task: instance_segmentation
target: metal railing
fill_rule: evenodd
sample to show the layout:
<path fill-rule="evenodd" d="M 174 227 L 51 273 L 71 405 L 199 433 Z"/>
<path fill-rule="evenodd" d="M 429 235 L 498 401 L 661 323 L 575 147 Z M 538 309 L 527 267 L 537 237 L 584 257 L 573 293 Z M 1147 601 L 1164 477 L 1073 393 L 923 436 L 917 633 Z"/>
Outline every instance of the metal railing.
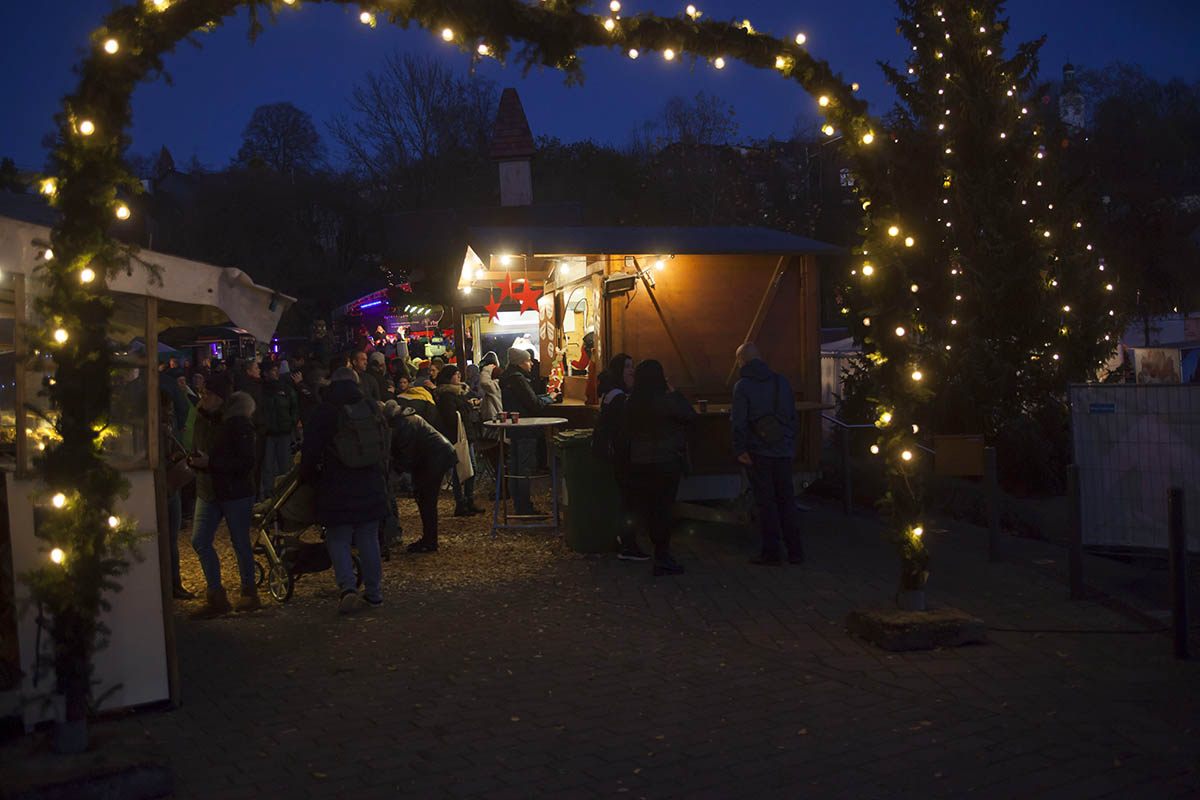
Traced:
<path fill-rule="evenodd" d="M 873 429 L 875 424 L 849 424 L 831 415 L 822 413 L 822 419 L 831 423 L 838 427 L 841 441 L 843 482 L 843 510 L 845 515 L 850 515 L 852 511 L 852 485 L 850 451 L 850 443 L 851 431 L 855 429 Z"/>

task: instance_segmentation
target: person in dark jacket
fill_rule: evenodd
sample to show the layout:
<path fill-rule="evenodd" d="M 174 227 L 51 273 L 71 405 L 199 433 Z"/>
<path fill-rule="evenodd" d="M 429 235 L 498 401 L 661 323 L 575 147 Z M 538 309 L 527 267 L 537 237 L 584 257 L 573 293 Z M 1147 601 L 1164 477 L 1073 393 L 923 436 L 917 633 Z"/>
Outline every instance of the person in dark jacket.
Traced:
<path fill-rule="evenodd" d="M 435 395 L 438 414 L 437 430 L 453 445 L 458 445 L 459 419 L 463 422 L 464 432 L 469 438 L 472 428 L 470 421 L 475 408 L 467 398 L 466 387 L 462 382 L 462 377 L 456 365 L 447 365 L 438 374 Z M 468 516 L 484 512 L 474 502 L 474 473 L 476 465 L 473 442 L 468 441 L 467 445 L 473 476 L 464 480 L 459 479 L 457 466 L 450 470 L 456 505 L 454 516 Z"/>
<path fill-rule="evenodd" d="M 250 535 L 251 514 L 255 496 L 253 473 L 255 453 L 255 435 L 251 417 L 254 411 L 254 401 L 247 393 L 232 392 L 231 380 L 223 373 L 217 373 L 210 378 L 198 409 L 189 463 L 196 473 L 196 502 L 193 520 L 192 545 L 199 559 L 207 583 L 206 602 L 196 616 L 213 616 L 229 612 L 231 607 L 221 581 L 221 567 L 213 542 L 216 531 L 222 519 L 226 521 L 237 560 L 242 591 L 236 610 L 247 611 L 260 607 Z"/>
<path fill-rule="evenodd" d="M 379 402 L 384 403 L 393 396 L 393 385 L 386 369 L 386 358 L 382 352 L 375 351 L 369 354 L 366 372 L 359 379 L 366 378 L 374 382 Z"/>
<path fill-rule="evenodd" d="M 620 517 L 616 536 L 619 560 L 644 561 L 650 558 L 637 544 L 637 527 L 633 523 L 633 514 L 628 476 L 628 464 L 616 458 L 615 448 L 619 430 L 623 422 L 629 393 L 633 390 L 634 372 L 634 360 L 629 354 L 619 353 L 611 359 L 607 368 L 598 378 L 601 408 L 593 433 L 593 453 L 598 459 L 612 464 L 620 499 Z"/>
<path fill-rule="evenodd" d="M 339 613 L 351 613 L 363 603 L 374 608 L 381 605 L 382 566 L 378 535 L 380 523 L 389 513 L 385 476 L 387 467 L 385 462 L 354 468 L 345 466 L 337 456 L 334 444 L 344 407 L 364 404 L 383 421 L 379 406 L 365 398 L 354 370 L 347 367 L 334 371 L 325 399 L 314 411 L 302 446 L 300 476 L 302 481 L 316 488 L 315 518 L 325 529 L 325 537 L 340 592 L 338 607 Z M 363 582 L 361 602 L 356 589 L 356 582 L 351 555 L 351 543 L 358 549 Z"/>
<path fill-rule="evenodd" d="M 455 465 L 457 458 L 452 445 L 431 425 L 419 415 L 393 401 L 385 405 L 385 415 L 390 418 L 392 427 L 391 460 L 393 470 L 412 475 L 415 499 L 422 522 L 422 537 L 407 547 L 407 551 L 413 553 L 429 553 L 438 551 L 438 495 L 446 471 Z"/>
<path fill-rule="evenodd" d="M 698 416 L 683 395 L 671 387 L 659 361 L 646 359 L 635 369 L 633 389 L 625 405 L 625 414 L 618 439 L 617 456 L 627 468 L 630 499 L 637 524 L 645 529 L 654 546 L 653 575 L 680 574 L 685 568 L 670 555 L 671 511 L 687 459 L 687 433 L 696 423 Z"/>
<path fill-rule="evenodd" d="M 260 495 L 266 497 L 273 495 L 276 477 L 287 473 L 292 467 L 292 455 L 291 446 L 300 418 L 299 402 L 289 379 L 280 379 L 278 363 L 271 363 L 266 368 L 263 375 L 262 391 L 263 395 L 264 457 L 261 472 Z"/>
<path fill-rule="evenodd" d="M 509 364 L 500 381 L 503 407 L 506 412 L 518 412 L 523 419 L 541 416 L 544 408 L 554 402 L 550 396 L 535 394 L 530 382 L 531 359 L 528 351 L 511 347 L 508 352 Z M 537 461 L 537 448 L 540 434 L 536 428 L 529 431 L 513 430 L 508 432 L 509 446 L 509 458 L 507 469 L 514 477 L 509 480 L 509 493 L 513 499 L 515 516 L 536 516 L 542 513 L 531 504 L 529 475 L 533 472 Z"/>
<path fill-rule="evenodd" d="M 759 349 L 754 343 L 745 343 L 735 352 L 741 375 L 733 391 L 732 424 L 733 445 L 736 458 L 746 469 L 757 506 L 762 538 L 760 554 L 750 561 L 756 565 L 778 565 L 782 563 L 781 539 L 786 546 L 790 563 L 803 563 L 804 555 L 798 527 L 792 479 L 792 468 L 796 443 L 797 417 L 791 385 L 787 378 L 771 370 L 762 359 Z"/>

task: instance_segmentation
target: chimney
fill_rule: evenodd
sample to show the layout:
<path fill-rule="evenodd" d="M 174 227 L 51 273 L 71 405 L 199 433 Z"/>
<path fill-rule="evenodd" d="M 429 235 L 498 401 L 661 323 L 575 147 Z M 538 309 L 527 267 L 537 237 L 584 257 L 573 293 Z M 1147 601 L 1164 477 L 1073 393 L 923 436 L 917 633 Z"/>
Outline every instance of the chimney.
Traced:
<path fill-rule="evenodd" d="M 507 207 L 533 205 L 530 160 L 534 153 L 534 143 L 530 128 L 515 88 L 505 88 L 501 95 L 491 144 L 490 157 L 498 163 L 502 206 Z"/>

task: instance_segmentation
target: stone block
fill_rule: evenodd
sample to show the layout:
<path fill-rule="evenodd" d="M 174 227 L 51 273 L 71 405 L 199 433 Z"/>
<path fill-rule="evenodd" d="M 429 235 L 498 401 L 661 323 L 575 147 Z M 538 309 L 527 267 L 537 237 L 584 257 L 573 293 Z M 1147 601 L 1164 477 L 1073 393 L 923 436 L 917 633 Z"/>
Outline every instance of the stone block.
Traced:
<path fill-rule="evenodd" d="M 849 631 L 884 650 L 893 651 L 928 650 L 940 647 L 951 647 L 987 641 L 985 625 L 983 621 L 955 608 L 945 607 L 922 611 L 913 611 L 894 609 L 858 609 L 847 615 L 846 626 Z"/>

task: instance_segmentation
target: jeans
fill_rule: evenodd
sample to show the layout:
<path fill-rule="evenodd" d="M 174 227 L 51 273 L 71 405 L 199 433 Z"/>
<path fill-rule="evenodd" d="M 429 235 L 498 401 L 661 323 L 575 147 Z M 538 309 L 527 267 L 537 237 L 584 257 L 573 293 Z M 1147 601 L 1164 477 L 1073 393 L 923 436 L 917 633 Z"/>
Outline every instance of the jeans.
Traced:
<path fill-rule="evenodd" d="M 637 527 L 644 529 L 653 545 L 655 558 L 660 560 L 668 556 L 671 531 L 672 509 L 682 474 L 678 465 L 632 465 L 628 475 L 630 500 Z"/>
<path fill-rule="evenodd" d="M 507 470 L 511 475 L 529 476 L 535 469 L 537 456 L 538 439 L 534 438 L 521 438 L 511 437 L 509 445 Z M 530 491 L 530 481 L 527 477 L 509 478 L 509 493 L 513 501 L 515 514 L 527 514 L 532 512 L 533 508 Z"/>
<path fill-rule="evenodd" d="M 474 474 L 469 478 L 464 481 L 459 480 L 456 467 L 450 469 L 451 479 L 456 505 L 460 505 L 473 502 L 475 479 Z M 476 463 L 475 451 L 473 445 L 469 445 L 470 460 L 472 467 L 472 473 L 476 471 Z"/>
<path fill-rule="evenodd" d="M 182 524 L 182 499 L 180 491 L 176 491 L 167 496 L 167 509 L 171 566 L 173 587 L 181 587 L 180 559 L 178 539 Z"/>
<path fill-rule="evenodd" d="M 255 567 L 250 536 L 250 528 L 254 498 L 247 497 L 234 500 L 213 501 L 197 498 L 193 521 L 192 545 L 199 559 L 209 590 L 222 589 L 220 562 L 213 544 L 216 531 L 223 517 L 226 521 L 237 560 L 240 580 L 243 590 L 255 587 Z"/>
<path fill-rule="evenodd" d="M 381 600 L 382 565 L 378 539 L 379 519 L 364 522 L 350 523 L 330 526 L 325 529 L 325 539 L 339 589 L 343 592 L 356 590 L 356 581 L 351 554 L 351 543 L 358 549 L 365 595 L 370 600 Z"/>
<path fill-rule="evenodd" d="M 292 434 L 270 434 L 265 436 L 265 446 L 261 474 L 261 496 L 266 498 L 274 495 L 274 483 L 277 477 L 285 474 L 291 469 L 293 461 L 291 450 Z"/>
<path fill-rule="evenodd" d="M 436 546 L 438 542 L 438 510 L 437 506 L 438 496 L 440 492 L 442 474 L 428 475 L 418 471 L 414 476 L 415 485 L 414 490 L 416 502 L 422 523 L 422 532 L 421 541 Z"/>
<path fill-rule="evenodd" d="M 746 468 L 758 511 L 762 540 L 762 555 L 773 558 L 780 556 L 781 537 L 787 548 L 790 558 L 799 558 L 804 555 L 799 533 L 792 479 L 792 459 L 761 456 L 751 453 L 752 464 Z"/>

